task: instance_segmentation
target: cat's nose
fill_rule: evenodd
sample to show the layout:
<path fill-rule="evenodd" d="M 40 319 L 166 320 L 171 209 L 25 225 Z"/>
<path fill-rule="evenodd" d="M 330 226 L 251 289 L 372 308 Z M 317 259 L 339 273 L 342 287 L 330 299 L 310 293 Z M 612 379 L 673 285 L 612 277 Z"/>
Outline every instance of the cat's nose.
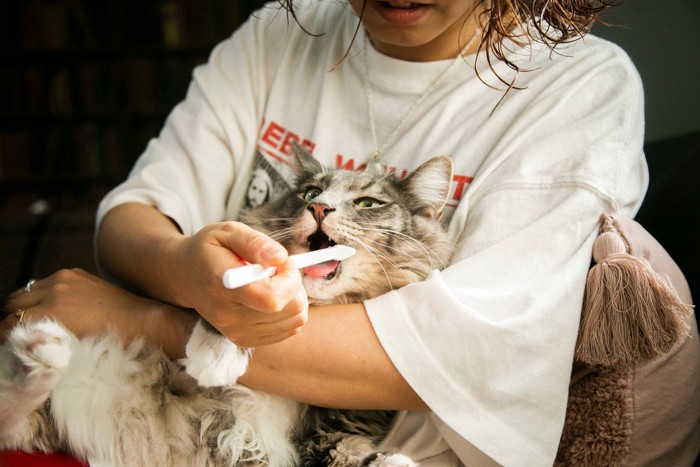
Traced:
<path fill-rule="evenodd" d="M 312 214 L 317 221 L 320 222 L 331 212 L 336 210 L 325 204 L 311 203 L 307 208 Z"/>

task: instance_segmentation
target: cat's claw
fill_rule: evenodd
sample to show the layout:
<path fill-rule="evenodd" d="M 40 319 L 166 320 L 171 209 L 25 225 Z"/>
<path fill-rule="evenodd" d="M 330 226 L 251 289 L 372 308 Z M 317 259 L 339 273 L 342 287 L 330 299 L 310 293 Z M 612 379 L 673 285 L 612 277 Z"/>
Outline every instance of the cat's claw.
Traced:
<path fill-rule="evenodd" d="M 200 386 L 209 387 L 230 386 L 235 384 L 240 376 L 244 374 L 247 368 L 250 352 L 249 350 L 239 348 L 224 336 L 208 329 L 199 320 L 186 346 L 186 358 L 181 360 L 188 374 L 197 380 Z"/>
<path fill-rule="evenodd" d="M 62 326 L 51 320 L 44 320 L 25 326 L 18 326 L 14 328 L 9 337 L 7 343 L 8 348 L 18 361 L 18 369 L 25 377 L 32 378 L 47 377 L 63 370 L 68 366 L 72 353 L 70 346 L 70 335 Z"/>

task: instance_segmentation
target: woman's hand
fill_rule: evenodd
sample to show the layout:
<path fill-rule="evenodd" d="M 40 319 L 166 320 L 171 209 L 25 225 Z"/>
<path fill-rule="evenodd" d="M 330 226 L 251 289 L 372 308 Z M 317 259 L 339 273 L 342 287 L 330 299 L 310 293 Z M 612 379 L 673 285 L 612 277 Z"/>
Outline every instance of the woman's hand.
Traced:
<path fill-rule="evenodd" d="M 45 317 L 51 317 L 61 322 L 79 337 L 100 334 L 109 330 L 115 331 L 127 342 L 135 337 L 143 335 L 155 343 L 162 346 L 166 352 L 174 356 L 183 356 L 184 346 L 196 319 L 194 313 L 139 296 L 80 269 L 62 269 L 45 278 L 34 281 L 28 291 L 24 287 L 10 294 L 4 306 L 6 312 L 11 314 L 21 309 L 25 311 L 23 317 L 24 321 L 35 321 Z M 5 334 L 18 322 L 14 316 L 9 316 L 0 324 L 0 336 Z"/>
<path fill-rule="evenodd" d="M 174 242 L 169 252 L 170 262 L 182 270 L 172 272 L 170 277 L 180 277 L 178 287 L 172 291 L 177 303 L 196 309 L 205 319 L 238 345 L 242 347 L 255 347 L 281 341 L 297 333 L 307 320 L 308 303 L 299 272 L 287 258 L 287 252 L 282 246 L 265 235 L 237 222 L 226 222 L 207 226 L 191 237 L 186 236 Z M 278 268 L 277 275 L 234 290 L 225 289 L 222 282 L 223 273 L 227 268 L 242 266 L 248 262 L 255 262 Z"/>
<path fill-rule="evenodd" d="M 102 265 L 121 281 L 130 285 L 146 294 L 184 308 L 192 308 L 240 347 L 255 347 L 281 341 L 297 333 L 308 319 L 308 303 L 299 272 L 287 260 L 287 252 L 281 245 L 269 237 L 238 222 L 226 222 L 209 225 L 191 236 L 181 234 L 175 224 L 153 207 L 132 203 L 114 207 L 103 219 L 98 234 L 98 251 Z M 222 280 L 225 269 L 245 265 L 247 261 L 259 263 L 265 266 L 278 268 L 278 273 L 273 277 L 233 290 L 225 289 Z"/>

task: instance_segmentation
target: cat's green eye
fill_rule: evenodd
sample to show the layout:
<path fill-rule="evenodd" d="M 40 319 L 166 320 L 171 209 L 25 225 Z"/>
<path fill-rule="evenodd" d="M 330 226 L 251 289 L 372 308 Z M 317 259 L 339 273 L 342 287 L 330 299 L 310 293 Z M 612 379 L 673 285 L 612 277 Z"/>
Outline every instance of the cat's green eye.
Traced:
<path fill-rule="evenodd" d="M 368 197 L 364 197 L 356 200 L 355 199 L 355 203 L 358 207 L 363 208 L 371 208 L 378 207 L 384 204 L 384 203 L 376 199 Z"/>
<path fill-rule="evenodd" d="M 322 190 L 318 188 L 314 187 L 307 189 L 307 191 L 303 194 L 302 198 L 306 201 L 309 202 L 316 198 L 316 197 L 322 193 Z"/>

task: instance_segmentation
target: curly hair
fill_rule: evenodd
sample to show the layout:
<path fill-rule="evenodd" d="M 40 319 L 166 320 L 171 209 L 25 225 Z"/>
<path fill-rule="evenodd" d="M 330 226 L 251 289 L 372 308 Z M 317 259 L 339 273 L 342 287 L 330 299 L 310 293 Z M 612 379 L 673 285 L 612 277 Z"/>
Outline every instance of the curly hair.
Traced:
<path fill-rule="evenodd" d="M 542 42 L 553 50 L 557 45 L 578 40 L 588 33 L 602 11 L 617 4 L 616 0 L 478 0 L 486 7 L 482 17 L 484 28 L 481 45 L 490 58 L 491 54 L 518 72 L 518 67 L 509 60 L 503 50 L 503 39 L 508 38 L 517 43 L 523 44 L 529 41 Z M 526 31 L 528 36 L 525 40 L 515 36 L 515 31 Z"/>
<path fill-rule="evenodd" d="M 543 43 L 553 50 L 557 45 L 578 40 L 588 33 L 602 11 L 618 4 L 618 0 L 476 0 L 474 6 L 484 8 L 481 18 L 483 29 L 479 51 L 484 49 L 490 64 L 492 56 L 504 63 L 517 72 L 520 71 L 518 66 L 509 60 L 503 48 L 503 39 L 507 38 L 524 46 L 531 41 Z M 316 35 L 309 32 L 299 22 L 294 9 L 294 0 L 278 0 L 280 4 L 297 23 L 309 34 Z M 504 82 L 509 88 L 513 88 L 514 82 Z M 360 15 L 361 17 L 368 0 L 365 0 Z M 517 36 L 523 31 L 527 33 L 527 37 Z"/>

